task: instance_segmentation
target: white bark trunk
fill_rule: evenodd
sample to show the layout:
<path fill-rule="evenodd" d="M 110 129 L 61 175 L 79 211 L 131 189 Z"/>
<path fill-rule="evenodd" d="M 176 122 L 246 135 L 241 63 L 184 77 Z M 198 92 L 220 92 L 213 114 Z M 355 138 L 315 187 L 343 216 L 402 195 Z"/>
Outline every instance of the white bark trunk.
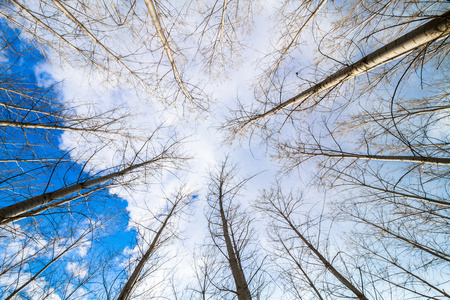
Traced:
<path fill-rule="evenodd" d="M 435 205 L 439 205 L 443 206 L 450 207 L 450 202 L 434 199 L 425 196 L 421 196 L 407 193 L 400 192 L 395 190 L 390 190 L 386 188 L 382 188 L 365 184 L 361 185 L 366 188 L 368 188 L 382 192 L 399 196 L 407 198 L 419 200 L 435 204 Z M 413 208 L 416 209 L 418 208 Z"/>
<path fill-rule="evenodd" d="M 431 248 L 427 246 L 406 238 L 400 235 L 395 233 L 384 227 L 376 224 L 366 219 L 356 216 L 352 215 L 354 217 L 365 223 L 370 225 L 378 229 L 384 233 L 392 236 L 406 243 L 411 245 L 414 248 L 416 248 L 445 261 L 450 263 L 450 254 L 445 253 L 441 251 Z"/>
<path fill-rule="evenodd" d="M 11 104 L 1 103 L 0 101 L 0 106 L 2 106 L 6 108 L 7 109 L 12 109 L 19 110 L 36 113 L 36 114 L 40 114 L 50 116 L 59 119 L 64 118 L 63 116 L 55 114 L 51 112 L 47 112 L 31 108 L 27 108 Z M 23 93 L 16 91 L 0 87 L 0 91 L 1 89 L 7 93 L 13 93 L 21 96 L 25 98 L 31 97 Z"/>
<path fill-rule="evenodd" d="M 222 187 L 222 181 L 220 185 L 218 198 L 223 234 L 227 250 L 228 258 L 230 266 L 235 283 L 238 300 L 251 300 L 251 294 L 248 287 L 242 268 L 241 268 L 230 237 L 228 227 L 228 221 L 225 215 L 222 198 L 223 194 Z"/>
<path fill-rule="evenodd" d="M 127 300 L 129 299 L 143 269 L 149 259 L 154 252 L 158 244 L 159 239 L 167 224 L 170 218 L 174 213 L 179 201 L 174 204 L 174 205 L 171 209 L 160 228 L 153 239 L 151 244 L 146 252 L 140 260 L 138 264 L 135 268 L 132 274 L 127 281 L 117 299 L 118 300 Z"/>
<path fill-rule="evenodd" d="M 15 204 L 0 209 L 0 225 L 11 223 L 11 218 L 18 215 L 26 212 L 29 210 L 34 209 L 42 205 L 48 204 L 55 200 L 65 197 L 90 187 L 104 183 L 108 181 L 126 174 L 136 169 L 157 161 L 162 158 L 158 157 L 157 158 L 144 162 L 104 176 L 65 187 L 52 192 L 33 197 Z"/>
<path fill-rule="evenodd" d="M 419 156 L 385 155 L 379 155 L 361 154 L 344 152 L 332 150 L 323 150 L 321 149 L 316 151 L 313 149 L 312 151 L 302 150 L 296 151 L 295 149 L 291 154 L 313 156 L 321 156 L 333 158 L 347 158 L 367 160 L 387 161 L 408 162 L 412 162 L 428 164 L 435 164 L 450 165 L 450 158 L 431 157 L 423 156 L 424 157 Z"/>
<path fill-rule="evenodd" d="M 7 223 L 14 222 L 19 221 L 19 220 L 30 217 L 35 216 L 48 210 L 51 209 L 55 208 L 64 204 L 78 199 L 84 197 L 86 197 L 95 192 L 104 188 L 104 186 L 101 187 L 97 188 L 96 188 L 89 191 L 85 193 L 83 193 L 61 200 L 53 202 L 52 203 L 24 213 L 18 215 L 7 219 Z M 1 225 L 5 224 L 1 221 L 0 220 L 0 225 Z"/>
<path fill-rule="evenodd" d="M 89 132 L 106 134 L 113 135 L 117 135 L 122 136 L 126 138 L 141 140 L 146 140 L 142 138 L 137 137 L 123 133 L 105 130 L 92 128 L 81 128 L 56 124 L 39 124 L 23 122 L 10 121 L 6 120 L 0 120 L 0 127 L 11 127 L 22 128 L 37 129 L 60 130 L 64 130 L 82 132 Z"/>
<path fill-rule="evenodd" d="M 295 96 L 271 109 L 261 114 L 258 114 L 248 119 L 244 125 L 245 126 L 253 122 L 274 114 L 289 106 L 296 104 L 303 104 L 307 99 L 313 95 L 329 89 L 339 84 L 357 76 L 365 73 L 371 70 L 403 56 L 409 53 L 413 50 L 421 46 L 443 38 L 450 34 L 450 10 L 444 14 L 435 18 L 427 23 L 413 30 L 390 43 L 364 57 L 360 60 L 336 72 L 317 84 L 307 89 Z M 316 105 L 320 102 L 315 102 L 314 105 Z"/>
<path fill-rule="evenodd" d="M 338 271 L 334 268 L 330 262 L 305 238 L 298 230 L 296 226 L 285 216 L 283 216 L 288 223 L 291 228 L 297 235 L 317 257 L 322 263 L 336 278 L 350 290 L 361 300 L 368 300 L 365 295 L 361 292 L 349 281 Z"/>
<path fill-rule="evenodd" d="M 183 82 L 176 65 L 173 57 L 172 52 L 159 19 L 155 5 L 153 0 L 144 0 L 152 20 L 153 24 L 160 39 L 163 44 L 165 51 L 171 65 L 174 76 L 181 90 L 187 99 L 192 102 L 192 96 L 186 88 Z"/>

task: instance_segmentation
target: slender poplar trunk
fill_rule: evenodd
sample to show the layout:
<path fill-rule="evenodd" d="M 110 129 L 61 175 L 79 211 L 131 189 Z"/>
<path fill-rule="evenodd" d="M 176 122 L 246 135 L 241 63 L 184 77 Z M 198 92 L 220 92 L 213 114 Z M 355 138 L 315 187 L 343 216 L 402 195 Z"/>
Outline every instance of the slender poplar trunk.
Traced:
<path fill-rule="evenodd" d="M 173 206 L 153 239 L 151 244 L 146 252 L 140 260 L 138 264 L 122 289 L 120 294 L 116 300 L 126 300 L 130 299 L 132 292 L 141 273 L 147 262 L 157 247 L 159 239 L 163 232 L 169 220 L 173 215 L 177 206 L 180 202 L 178 200 Z"/>
<path fill-rule="evenodd" d="M 97 188 L 96 188 L 89 191 L 85 193 L 82 193 L 78 195 L 57 201 L 53 202 L 52 203 L 38 208 L 33 210 L 31 210 L 8 219 L 8 223 L 13 222 L 15 222 L 26 218 L 35 216 L 50 209 L 52 209 L 67 203 L 89 195 L 106 187 L 102 186 Z M 2 221 L 1 223 L 0 221 L 0 225 L 3 225 Z"/>
<path fill-rule="evenodd" d="M 366 160 L 391 161 L 404 162 L 414 162 L 428 164 L 435 164 L 450 165 L 450 158 L 445 158 L 426 156 L 385 155 L 375 155 L 365 154 L 351 153 L 338 150 L 332 150 L 322 149 L 319 144 L 317 151 L 316 149 L 310 150 L 309 149 L 301 150 L 303 149 L 297 150 L 294 149 L 293 154 L 302 155 L 317 156 L 321 156 L 333 158 L 350 158 Z"/>
<path fill-rule="evenodd" d="M 98 128 L 80 128 L 71 126 L 67 126 L 59 124 L 40 124 L 24 122 L 20 122 L 4 120 L 0 120 L 0 127 L 12 127 L 19 128 L 38 129 L 59 130 L 63 130 L 81 132 L 89 132 L 106 134 L 117 135 L 122 136 L 126 138 L 143 140 L 141 138 L 130 135 L 118 132 L 111 131 L 99 129 L 101 126 Z"/>
<path fill-rule="evenodd" d="M 26 212 L 32 209 L 35 209 L 42 205 L 48 205 L 53 201 L 70 195 L 90 187 L 104 183 L 116 178 L 124 175 L 144 166 L 155 162 L 164 158 L 158 157 L 151 160 L 135 165 L 129 167 L 119 171 L 93 179 L 74 184 L 70 186 L 59 189 L 55 191 L 36 196 L 12 205 L 0 209 L 0 225 L 4 225 L 12 222 L 13 217 Z"/>
<path fill-rule="evenodd" d="M 237 258 L 229 233 L 228 226 L 228 221 L 225 215 L 222 198 L 223 194 L 222 188 L 223 186 L 223 182 L 220 182 L 218 200 L 223 233 L 224 238 L 227 250 L 228 258 L 233 277 L 235 282 L 238 300 L 251 300 L 251 295 L 242 269 Z"/>
<path fill-rule="evenodd" d="M 343 284 L 351 291 L 361 300 L 368 300 L 368 298 L 357 288 L 338 271 L 332 265 L 309 241 L 301 234 L 297 228 L 291 221 L 288 217 L 283 214 L 280 215 L 285 219 L 289 226 L 303 242 L 314 254 L 322 263 L 335 277 L 337 279 Z"/>
<path fill-rule="evenodd" d="M 322 92 L 350 79 L 365 73 L 373 69 L 381 66 L 391 61 L 406 55 L 415 49 L 419 47 L 443 38 L 450 34 L 450 10 L 442 15 L 437 17 L 425 24 L 415 29 L 364 57 L 351 65 L 344 68 L 329 76 L 322 81 L 307 89 L 295 96 L 267 111 L 263 113 L 254 115 L 244 122 L 244 126 L 274 114 L 289 106 L 297 104 L 302 104 L 310 97 L 315 94 Z M 322 100 L 318 100 L 312 105 L 316 105 Z"/>
<path fill-rule="evenodd" d="M 404 272 L 410 276 L 416 279 L 429 287 L 429 288 L 438 292 L 444 296 L 450 299 L 450 294 L 446 293 L 442 288 L 442 290 L 428 281 L 412 272 L 401 266 L 398 261 L 394 259 L 394 260 L 386 258 L 375 252 L 371 251 L 373 255 L 391 264 Z"/>
<path fill-rule="evenodd" d="M 450 207 L 450 202 L 431 198 L 429 197 L 416 195 L 408 193 L 405 193 L 394 190 L 390 190 L 386 188 L 382 188 L 365 184 L 360 184 L 364 187 L 375 190 L 402 197 L 413 199 L 424 201 L 438 205 L 447 206 L 445 207 Z M 416 208 L 414 207 L 414 209 L 418 209 Z"/>
<path fill-rule="evenodd" d="M 32 112 L 38 114 L 46 115 L 58 119 L 63 119 L 64 117 L 60 115 L 55 114 L 51 112 L 47 112 L 31 108 L 27 108 L 19 106 L 12 104 L 8 104 L 0 102 L 0 106 L 2 106 L 9 110 L 9 109 L 22 110 L 20 111 Z M 1 87 L 0 86 L 0 90 L 2 90 L 8 93 L 13 93 L 19 95 L 23 97 L 29 97 L 29 96 L 19 92 Z"/>
<path fill-rule="evenodd" d="M 152 22 L 161 41 L 163 43 L 164 49 L 171 65 L 174 76 L 181 90 L 185 96 L 189 101 L 192 101 L 192 96 L 186 88 L 183 82 L 176 65 L 173 57 L 172 52 L 167 39 L 165 35 L 157 12 L 156 7 L 153 0 L 144 0 L 152 20 Z"/>
<path fill-rule="evenodd" d="M 41 162 L 39 163 L 48 162 L 57 162 L 66 161 L 70 161 L 70 159 L 60 159 L 54 158 L 38 159 L 40 158 L 32 159 L 27 159 L 15 158 L 13 159 L 0 159 L 0 163 L 11 163 L 26 162 L 30 163 Z"/>

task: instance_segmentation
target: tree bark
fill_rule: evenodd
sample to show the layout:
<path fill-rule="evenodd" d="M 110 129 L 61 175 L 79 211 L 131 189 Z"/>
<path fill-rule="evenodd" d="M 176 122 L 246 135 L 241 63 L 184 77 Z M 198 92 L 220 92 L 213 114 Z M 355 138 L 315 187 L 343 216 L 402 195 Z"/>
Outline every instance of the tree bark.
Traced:
<path fill-rule="evenodd" d="M 102 187 L 96 188 L 89 191 L 88 192 L 79 194 L 72 197 L 53 202 L 47 205 L 39 207 L 39 208 L 17 215 L 8 219 L 8 223 L 18 221 L 22 219 L 35 216 L 46 211 L 57 207 L 69 202 L 76 200 L 80 198 L 85 197 L 95 192 L 104 188 L 105 188 L 103 185 Z M 4 225 L 3 224 L 0 220 L 0 225 Z"/>
<path fill-rule="evenodd" d="M 297 150 L 293 147 L 288 147 L 295 149 L 291 153 L 299 155 L 317 156 L 321 156 L 333 158 L 349 158 L 367 160 L 389 161 L 406 162 L 413 162 L 429 164 L 433 164 L 450 165 L 450 158 L 446 158 L 426 156 L 417 156 L 395 155 L 382 155 L 362 154 L 346 152 L 339 150 L 327 149 L 323 149 L 319 144 L 317 149 L 313 149 Z"/>
<path fill-rule="evenodd" d="M 13 127 L 20 128 L 37 129 L 60 130 L 64 130 L 82 132 L 89 132 L 116 135 L 122 136 L 126 138 L 142 140 L 144 139 L 137 137 L 123 133 L 105 130 L 93 128 L 80 128 L 71 126 L 67 126 L 59 124 L 39 124 L 24 122 L 20 122 L 4 120 L 0 120 L 0 127 Z M 100 125 L 99 128 L 104 125 Z"/>
<path fill-rule="evenodd" d="M 376 224 L 364 218 L 349 214 L 353 217 L 367 224 L 376 228 L 384 233 L 385 233 L 410 245 L 414 248 L 420 249 L 421 250 L 429 254 L 447 262 L 450 262 L 450 254 L 447 254 L 438 250 L 431 248 L 425 245 L 419 244 L 419 243 L 408 239 L 400 235 L 395 233 L 384 227 Z"/>
<path fill-rule="evenodd" d="M 274 214 L 276 219 L 280 218 L 286 223 L 282 227 L 293 231 L 297 237 L 299 237 L 302 241 L 308 248 L 319 260 L 326 269 L 330 271 L 333 275 L 338 280 L 344 285 L 352 292 L 361 300 L 369 300 L 366 296 L 348 280 L 337 270 L 333 266 L 299 231 L 296 226 L 291 219 L 290 216 L 293 211 L 293 207 L 288 206 L 282 207 L 276 204 L 274 199 L 285 199 L 281 194 L 277 195 L 273 195 L 265 196 L 267 202 L 262 202 L 263 205 L 260 209 L 264 211 L 269 211 L 269 215 Z M 264 207 L 266 204 L 269 207 Z"/>
<path fill-rule="evenodd" d="M 227 250 L 228 258 L 230 266 L 235 283 L 238 300 L 251 300 L 251 294 L 242 269 L 238 261 L 237 256 L 234 250 L 233 244 L 230 237 L 228 226 L 228 221 L 225 215 L 222 198 L 223 196 L 223 181 L 221 181 L 219 187 L 219 193 L 218 198 L 219 208 L 222 225 L 222 229 L 225 242 Z"/>
<path fill-rule="evenodd" d="M 55 200 L 59 199 L 93 186 L 101 184 L 131 172 L 136 169 L 155 162 L 164 158 L 158 157 L 151 160 L 135 165 L 129 167 L 119 171 L 93 179 L 84 181 L 67 187 L 62 188 L 52 192 L 33 197 L 15 204 L 0 209 L 0 225 L 4 225 L 12 222 L 12 217 L 13 217 L 26 212 L 29 210 L 34 209 L 42 205 L 48 204 Z"/>
<path fill-rule="evenodd" d="M 403 56 L 409 53 L 413 50 L 421 46 L 443 38 L 450 34 L 450 11 L 436 17 L 427 23 L 413 30 L 390 43 L 369 54 L 351 65 L 344 68 L 329 76 L 322 81 L 307 89 L 295 96 L 267 111 L 263 113 L 252 116 L 244 123 L 243 127 L 249 124 L 274 114 L 289 106 L 296 104 L 303 104 L 307 99 L 313 95 L 329 89 L 339 84 L 362 74 L 366 73 L 371 70 Z M 312 105 L 316 105 L 322 100 L 318 100 Z"/>
<path fill-rule="evenodd" d="M 307 246 L 317 257 L 328 270 L 343 284 L 350 290 L 361 300 L 368 300 L 365 295 L 361 292 L 337 270 L 333 267 L 331 263 L 306 239 L 298 230 L 296 226 L 291 222 L 291 220 L 283 215 L 283 217 L 287 222 L 289 226 L 296 234 Z"/>
<path fill-rule="evenodd" d="M 360 183 L 362 186 L 371 189 L 383 192 L 397 196 L 413 199 L 419 200 L 435 204 L 436 205 L 440 205 L 448 207 L 450 207 L 450 202 L 440 200 L 431 198 L 426 196 L 414 195 L 415 194 L 401 192 L 394 190 L 390 190 L 387 188 L 382 188 L 362 183 Z M 418 208 L 413 208 L 416 209 Z"/>
<path fill-rule="evenodd" d="M 153 239 L 151 244 L 146 252 L 140 260 L 138 264 L 122 289 L 120 294 L 116 300 L 129 300 L 133 290 L 145 265 L 155 250 L 159 241 L 159 239 L 167 224 L 170 218 L 174 213 L 176 208 L 180 201 L 177 201 L 173 206 Z"/>
<path fill-rule="evenodd" d="M 171 65 L 174 76 L 181 90 L 187 99 L 192 102 L 192 96 L 186 88 L 183 82 L 176 65 L 173 57 L 172 52 L 167 39 L 165 35 L 153 0 L 144 0 L 152 20 L 153 24 L 160 39 L 163 44 L 165 51 Z"/>

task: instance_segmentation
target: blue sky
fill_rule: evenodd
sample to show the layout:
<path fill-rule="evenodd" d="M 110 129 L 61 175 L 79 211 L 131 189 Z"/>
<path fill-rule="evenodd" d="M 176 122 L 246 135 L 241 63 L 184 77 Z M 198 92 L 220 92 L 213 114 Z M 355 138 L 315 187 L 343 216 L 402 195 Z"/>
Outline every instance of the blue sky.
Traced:
<path fill-rule="evenodd" d="M 28 129 L 2 127 L 2 148 L 0 159 L 61 159 L 56 165 L 54 161 L 42 162 L 2 162 L 1 188 L 0 195 L 3 207 L 24 199 L 60 188 L 86 179 L 91 175 L 83 171 L 82 165 L 70 160 L 70 153 L 60 148 L 62 130 Z M 54 122 L 58 119 L 43 113 L 61 114 L 60 89 L 61 83 L 56 83 L 50 87 L 42 86 L 37 83 L 43 80 L 51 80 L 51 74 L 41 72 L 37 75 L 35 71 L 37 67 L 47 62 L 44 56 L 29 40 L 25 40 L 18 29 L 11 28 L 5 21 L 1 19 L 2 61 L 1 74 L 4 87 L 14 89 L 21 85 L 20 95 L 4 90 L 0 91 L 3 103 L 39 110 L 42 114 L 11 108 L 2 108 L 2 120 L 31 123 L 36 124 Z M 101 234 L 96 234 L 89 249 L 89 255 L 93 257 L 107 251 L 116 255 L 126 247 L 133 248 L 136 242 L 136 233 L 132 228 L 128 228 L 127 202 L 105 190 L 89 196 L 86 201 L 78 200 L 53 211 L 49 214 L 44 213 L 37 217 L 40 238 L 50 243 L 59 235 L 67 237 L 73 225 L 79 230 L 86 228 L 85 219 L 89 215 L 92 221 L 112 218 Z M 62 261 L 47 270 L 41 278 L 50 280 L 55 271 L 61 272 L 63 277 L 70 273 L 64 265 L 77 263 L 81 259 L 75 253 L 64 257 Z M 28 240 L 17 237 L 14 240 L 2 239 L 0 248 L 8 254 L 14 243 Z M 33 260 L 23 268 L 23 273 L 35 274 L 42 266 L 41 262 Z M 30 233 L 36 230 L 28 218 L 15 224 Z M 38 250 L 39 244 L 43 246 L 46 242 L 40 242 L 34 246 Z M 8 293 L 8 290 L 2 290 L 2 296 Z M 62 238 L 58 243 L 66 244 Z M 14 174 L 23 174 L 10 178 Z"/>

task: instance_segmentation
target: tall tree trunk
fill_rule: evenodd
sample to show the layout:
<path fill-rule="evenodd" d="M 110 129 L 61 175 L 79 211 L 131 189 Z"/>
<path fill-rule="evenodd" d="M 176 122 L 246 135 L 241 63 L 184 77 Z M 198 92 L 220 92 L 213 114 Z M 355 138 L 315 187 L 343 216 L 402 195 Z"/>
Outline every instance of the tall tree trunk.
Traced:
<path fill-rule="evenodd" d="M 375 190 L 396 196 L 419 200 L 443 206 L 450 207 L 450 202 L 431 198 L 428 196 L 414 195 L 416 194 L 402 192 L 391 189 L 378 187 L 364 183 L 358 183 L 363 187 Z M 419 209 L 415 207 L 411 208 L 417 209 Z M 440 216 L 446 218 L 448 218 L 444 216 Z M 404 205 L 406 204 L 401 204 Z"/>
<path fill-rule="evenodd" d="M 283 218 L 286 224 L 291 230 L 295 232 L 295 233 L 309 249 L 320 261 L 326 269 L 330 271 L 333 276 L 338 280 L 357 296 L 361 300 L 368 300 L 366 296 L 356 287 L 343 275 L 337 270 L 333 266 L 304 236 L 300 232 L 297 228 L 297 226 L 293 223 L 289 217 L 289 212 L 288 214 L 283 210 L 278 207 L 270 200 L 270 204 L 274 210 L 277 216 Z"/>
<path fill-rule="evenodd" d="M 129 167 L 119 171 L 90 180 L 88 180 L 66 187 L 57 190 L 52 192 L 33 197 L 15 204 L 0 209 L 0 225 L 4 225 L 12 222 L 13 217 L 26 212 L 29 210 L 37 208 L 42 205 L 50 204 L 53 201 L 67 196 L 93 186 L 101 184 L 131 172 L 134 170 L 163 159 L 163 157 L 159 156 L 151 160 L 135 165 Z"/>
<path fill-rule="evenodd" d="M 97 128 L 82 128 L 71 126 L 62 125 L 58 123 L 52 124 L 45 124 L 22 122 L 11 121 L 5 120 L 0 120 L 0 127 L 26 128 L 31 129 L 39 129 L 58 130 L 62 130 L 82 132 L 89 132 L 107 134 L 117 135 L 122 136 L 126 138 L 142 140 L 144 139 L 134 136 L 123 133 L 105 130 L 99 129 L 103 126 L 108 124 L 99 125 Z"/>
<path fill-rule="evenodd" d="M 303 150 L 301 145 L 299 148 L 288 146 L 285 148 L 291 148 L 294 150 L 288 152 L 287 156 L 292 154 L 296 155 L 319 156 L 334 158 L 349 158 L 365 160 L 391 161 L 404 162 L 414 162 L 428 164 L 433 164 L 450 165 L 450 158 L 446 158 L 427 156 L 418 156 L 396 155 L 380 155 L 364 154 L 345 152 L 341 150 L 326 149 L 320 145 L 317 145 L 317 148 L 313 148 L 307 149 L 308 145 L 304 145 L 306 146 Z"/>
<path fill-rule="evenodd" d="M 351 65 L 344 68 L 329 76 L 322 81 L 307 89 L 295 96 L 267 111 L 263 113 L 252 116 L 243 123 L 243 127 L 251 123 L 274 114 L 289 106 L 296 104 L 303 104 L 307 99 L 313 95 L 329 89 L 339 84 L 357 76 L 366 73 L 371 70 L 403 56 L 409 53 L 413 50 L 421 46 L 445 37 L 450 34 L 450 10 L 442 15 L 437 17 L 425 24 L 413 30 L 390 43 L 364 57 Z M 321 100 L 314 102 L 316 106 Z"/>
<path fill-rule="evenodd" d="M 236 287 L 237 297 L 238 295 L 238 300 L 251 300 L 251 294 L 242 269 L 237 258 L 237 254 L 235 253 L 235 249 L 231 240 L 228 227 L 228 223 L 223 206 L 223 192 L 222 188 L 223 186 L 223 182 L 220 182 L 218 198 L 222 229 L 225 242 L 227 250 L 228 258 L 230 266 Z"/>
<path fill-rule="evenodd" d="M 285 216 L 283 212 L 279 211 L 280 215 L 284 218 L 288 225 L 311 251 L 321 262 L 335 277 L 337 279 L 343 284 L 351 291 L 361 300 L 368 300 L 365 295 L 348 280 L 337 270 L 333 267 L 331 263 L 308 241 L 299 231 L 296 226 L 292 223 L 288 216 Z"/>
<path fill-rule="evenodd" d="M 105 186 L 101 186 L 101 187 L 96 188 L 84 193 L 83 193 L 70 197 L 57 201 L 51 203 L 47 205 L 39 207 L 39 208 L 32 210 L 26 212 L 15 216 L 8 219 L 8 222 L 15 222 L 25 218 L 32 217 L 51 209 L 55 208 L 64 204 L 78 199 L 84 197 L 86 197 L 95 192 L 105 188 Z M 0 226 L 4 223 L 0 222 Z"/>
<path fill-rule="evenodd" d="M 56 118 L 57 119 L 64 119 L 64 115 L 59 115 L 55 113 L 51 112 L 47 112 L 42 110 L 38 110 L 33 108 L 29 108 L 18 106 L 14 104 L 8 103 L 10 104 L 0 102 L 0 105 L 8 110 L 15 110 L 26 111 L 27 113 L 32 112 L 38 114 L 45 115 Z M 27 95 L 18 91 L 2 87 L 0 87 L 0 91 L 1 89 L 7 93 L 11 93 L 16 94 L 25 98 L 31 97 Z"/>
<path fill-rule="evenodd" d="M 192 102 L 193 98 L 185 86 L 180 75 L 174 60 L 170 46 L 166 37 L 157 12 L 156 7 L 153 0 L 144 0 L 152 20 L 153 24 L 160 39 L 163 44 L 167 57 L 171 65 L 174 76 L 181 90 L 187 99 Z"/>
<path fill-rule="evenodd" d="M 374 227 L 381 231 L 382 232 L 402 241 L 410 245 L 414 248 L 420 249 L 421 250 L 446 262 L 450 262 L 450 254 L 445 253 L 441 251 L 437 250 L 404 237 L 390 230 L 384 226 L 381 226 L 361 217 L 351 214 L 349 215 L 353 217 L 364 223 Z"/>
<path fill-rule="evenodd" d="M 383 256 L 376 252 L 370 250 L 371 254 L 380 259 L 394 266 L 407 274 L 412 277 L 429 287 L 430 290 L 432 290 L 436 291 L 446 298 L 450 299 L 450 294 L 446 293 L 444 289 L 442 289 L 423 278 L 417 275 L 411 271 L 400 265 L 399 261 L 394 258 L 393 260 L 390 256 L 389 258 Z"/>
<path fill-rule="evenodd" d="M 153 239 L 151 244 L 145 254 L 143 255 L 138 264 L 122 289 L 120 294 L 116 300 L 127 300 L 129 299 L 143 269 L 149 259 L 154 252 L 158 244 L 161 235 L 166 227 L 169 220 L 173 215 L 177 206 L 181 200 L 180 198 L 179 201 L 175 202 L 169 213 Z"/>

